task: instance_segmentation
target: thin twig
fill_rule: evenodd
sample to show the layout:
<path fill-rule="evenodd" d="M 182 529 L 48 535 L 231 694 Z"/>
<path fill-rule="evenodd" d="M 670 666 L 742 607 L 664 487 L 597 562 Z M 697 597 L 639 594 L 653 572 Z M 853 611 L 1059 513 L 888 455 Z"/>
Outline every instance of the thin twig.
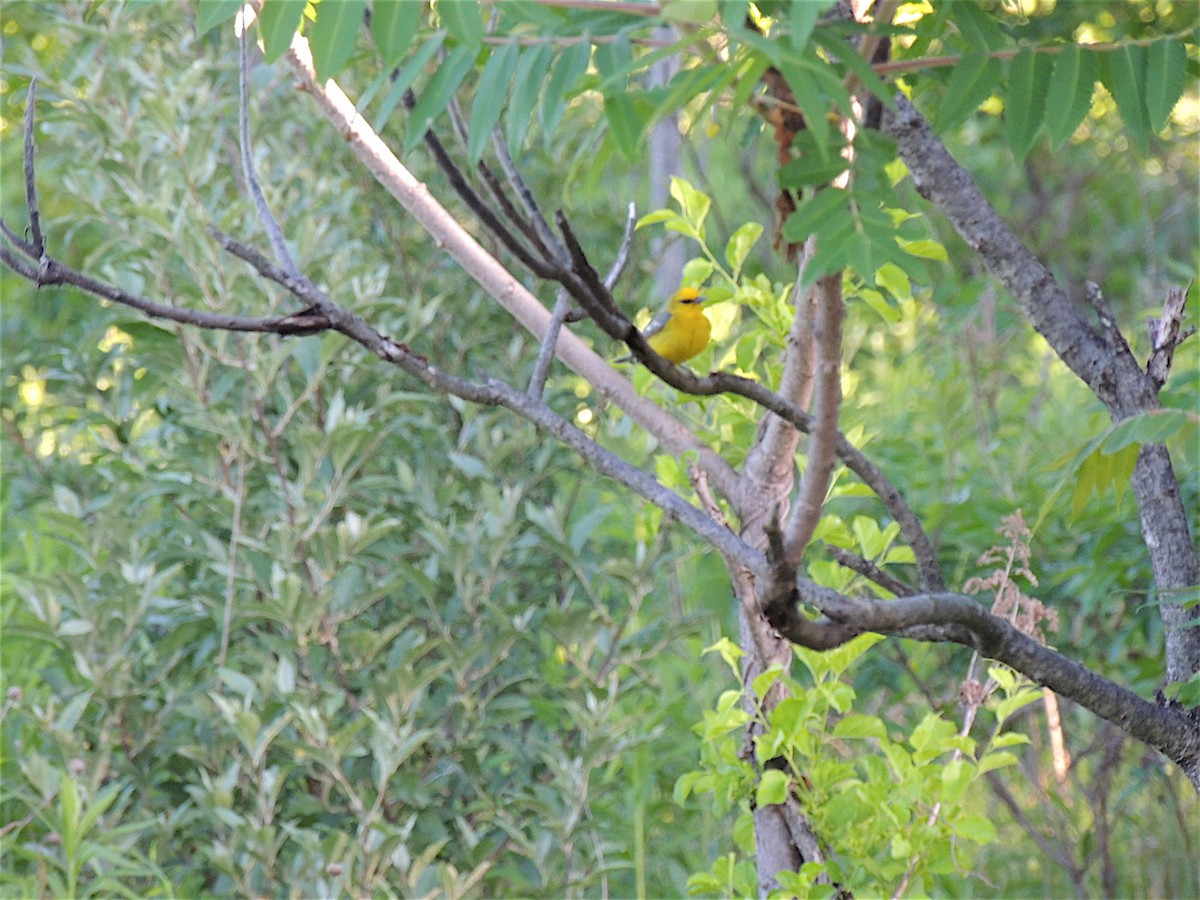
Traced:
<path fill-rule="evenodd" d="M 635 203 L 629 202 L 625 228 L 620 246 L 610 269 L 603 279 L 603 284 L 608 291 L 612 292 L 628 264 L 629 255 L 637 219 Z"/>
<path fill-rule="evenodd" d="M 499 129 L 495 128 L 492 137 L 497 157 L 510 185 L 517 194 L 525 208 L 533 228 L 542 244 L 551 251 L 559 265 L 565 267 L 570 259 L 565 247 L 555 237 L 544 217 L 531 191 L 520 174 L 513 160 L 507 143 Z"/>
<path fill-rule="evenodd" d="M 47 257 L 44 237 L 41 227 L 35 175 L 35 156 L 34 117 L 37 81 L 35 76 L 30 82 L 24 121 L 24 168 L 27 210 L 30 222 L 30 229 L 32 248 L 38 259 L 40 272 L 45 266 Z"/>
<path fill-rule="evenodd" d="M 565 289 L 560 288 L 557 293 L 555 305 L 539 350 L 527 392 L 532 397 L 540 397 L 544 390 L 560 331 L 570 309 L 569 297 Z"/>
<path fill-rule="evenodd" d="M 519 241 L 470 185 L 434 132 L 430 129 L 425 132 L 424 140 L 436 162 L 448 179 L 452 188 L 480 220 L 526 268 L 538 277 L 556 279 L 561 271 L 535 255 Z M 410 111 L 417 101 L 411 91 L 406 91 L 403 102 Z"/>
<path fill-rule="evenodd" d="M 872 562 L 845 549 L 831 544 L 825 543 L 822 548 L 840 565 L 851 570 L 897 596 L 909 596 L 917 593 L 912 587 L 890 575 Z"/>
<path fill-rule="evenodd" d="M 298 276 L 299 272 L 288 249 L 282 230 L 270 209 L 254 172 L 250 142 L 248 118 L 248 53 L 245 21 L 241 21 L 239 38 L 240 46 L 239 91 L 239 139 L 241 160 L 245 181 L 254 203 L 260 223 L 264 229 L 278 263 L 291 275 Z M 247 14 L 244 10 L 239 13 L 239 17 Z"/>
<path fill-rule="evenodd" d="M 239 451 L 236 481 L 234 486 L 233 513 L 228 552 L 226 586 L 219 651 L 217 662 L 218 668 L 223 667 L 226 661 L 231 631 L 237 568 L 236 563 L 241 534 L 242 510 L 245 497 L 245 477 L 246 459 Z"/>

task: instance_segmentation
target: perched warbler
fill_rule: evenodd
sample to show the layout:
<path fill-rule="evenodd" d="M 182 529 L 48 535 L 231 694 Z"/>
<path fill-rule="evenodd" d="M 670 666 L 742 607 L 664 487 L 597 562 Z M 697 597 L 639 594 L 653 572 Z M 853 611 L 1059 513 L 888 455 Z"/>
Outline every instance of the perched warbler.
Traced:
<path fill-rule="evenodd" d="M 677 364 L 696 356 L 708 345 L 711 335 L 711 323 L 702 310 L 704 298 L 695 287 L 682 287 L 674 294 L 643 332 L 651 348 L 673 363 Z M 633 358 L 627 356 L 617 361 L 629 361 Z"/>

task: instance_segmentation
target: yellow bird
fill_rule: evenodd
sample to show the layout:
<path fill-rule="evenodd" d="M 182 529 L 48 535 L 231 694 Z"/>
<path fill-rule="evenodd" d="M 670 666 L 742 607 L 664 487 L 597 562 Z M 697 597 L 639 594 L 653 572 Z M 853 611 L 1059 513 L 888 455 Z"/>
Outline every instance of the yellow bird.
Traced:
<path fill-rule="evenodd" d="M 709 343 L 711 336 L 711 323 L 702 308 L 704 298 L 696 287 L 683 287 L 676 292 L 643 332 L 651 348 L 673 363 L 678 364 L 698 355 Z M 633 357 L 624 357 L 621 361 L 629 361 Z"/>

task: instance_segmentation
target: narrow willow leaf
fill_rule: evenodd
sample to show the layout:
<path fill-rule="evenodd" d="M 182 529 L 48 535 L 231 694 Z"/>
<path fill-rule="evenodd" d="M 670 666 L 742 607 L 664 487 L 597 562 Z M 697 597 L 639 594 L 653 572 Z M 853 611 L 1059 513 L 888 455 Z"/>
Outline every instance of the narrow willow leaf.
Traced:
<path fill-rule="evenodd" d="M 474 0 L 449 0 L 435 5 L 442 24 L 460 44 L 476 49 L 481 45 L 485 33 L 479 4 Z"/>
<path fill-rule="evenodd" d="M 516 42 L 502 45 L 491 54 L 480 76 L 468 126 L 468 157 L 472 165 L 479 161 L 486 143 L 504 108 L 519 55 L 520 47 Z"/>
<path fill-rule="evenodd" d="M 856 75 L 865 89 L 871 92 L 889 109 L 894 108 L 893 92 L 874 70 L 870 63 L 842 36 L 818 33 L 816 39 L 820 46 L 839 63 Z"/>
<path fill-rule="evenodd" d="M 1052 60 L 1044 54 L 1034 53 L 1030 48 L 1023 48 L 1010 65 L 1008 90 L 1005 100 L 1005 111 L 1004 120 L 1007 139 L 1015 159 L 1019 164 L 1025 158 L 1032 146 L 1042 125 L 1045 114 L 1046 91 L 1051 71 Z"/>
<path fill-rule="evenodd" d="M 682 71 L 673 78 L 665 95 L 656 105 L 648 119 L 653 123 L 662 117 L 682 108 L 699 94 L 719 95 L 738 75 L 732 67 L 722 64 L 713 65 L 702 64 L 690 69 Z"/>
<path fill-rule="evenodd" d="M 945 90 L 945 96 L 935 122 L 938 131 L 946 131 L 962 123 L 990 96 L 998 81 L 1000 70 L 999 61 L 982 54 L 972 53 L 963 56 L 952 72 Z"/>
<path fill-rule="evenodd" d="M 636 161 L 639 156 L 639 147 L 646 121 L 640 114 L 633 93 L 621 92 L 604 97 L 604 113 L 610 132 L 622 154 L 630 161 Z"/>
<path fill-rule="evenodd" d="M 475 61 L 476 48 L 461 44 L 452 50 L 421 93 L 411 113 L 405 140 L 405 150 L 410 151 L 421 141 L 434 120 L 447 108 L 451 99 Z"/>
<path fill-rule="evenodd" d="M 816 24 L 821 14 L 831 5 L 829 0 L 810 0 L 810 2 L 792 3 L 790 17 L 788 39 L 793 50 L 800 51 L 805 48 Z"/>
<path fill-rule="evenodd" d="M 693 25 L 702 25 L 712 19 L 717 13 L 717 0 L 669 0 L 662 5 L 661 16 L 668 21 L 684 22 Z"/>
<path fill-rule="evenodd" d="M 549 69 L 554 50 L 550 43 L 544 43 L 531 48 L 526 48 L 521 55 L 517 68 L 506 121 L 505 135 L 506 141 L 514 153 L 520 150 L 530 123 L 533 109 L 541 92 L 542 83 Z"/>
<path fill-rule="evenodd" d="M 974 3 L 962 3 L 952 5 L 952 20 L 973 51 L 980 53 L 1002 49 L 1009 41 L 996 20 Z"/>
<path fill-rule="evenodd" d="M 1150 132 L 1149 115 L 1146 103 L 1146 48 L 1133 45 L 1123 45 L 1115 49 L 1102 53 L 1100 59 L 1100 78 L 1113 97 L 1131 138 L 1142 151 L 1148 149 Z"/>
<path fill-rule="evenodd" d="M 441 46 L 446 36 L 446 31 L 439 30 L 433 34 L 397 73 L 388 94 L 376 114 L 374 126 L 377 131 L 382 129 L 405 92 Z"/>
<path fill-rule="evenodd" d="M 389 69 L 396 66 L 415 38 L 420 22 L 424 4 L 419 0 L 388 0 L 388 2 L 377 2 L 373 4 L 370 27 L 372 36 L 381 55 L 384 68 Z"/>
<path fill-rule="evenodd" d="M 340 0 L 340 2 L 319 4 L 317 17 L 308 35 L 318 82 L 336 77 L 346 65 L 354 49 L 358 34 L 363 25 L 367 4 L 366 0 Z"/>
<path fill-rule="evenodd" d="M 584 39 L 563 52 L 548 79 L 543 94 L 540 109 L 543 137 L 548 142 L 556 131 L 565 109 L 565 96 L 573 89 L 587 69 L 591 56 L 591 45 L 589 40 Z"/>
<path fill-rule="evenodd" d="M 824 159 L 828 159 L 830 138 L 826 121 L 827 103 L 814 74 L 793 59 L 789 58 L 781 61 L 779 68 L 792 93 L 797 105 L 805 116 L 818 153 Z"/>
<path fill-rule="evenodd" d="M 200 0 L 197 16 L 197 31 L 202 35 L 233 18 L 244 5 L 243 0 Z"/>
<path fill-rule="evenodd" d="M 1065 46 L 1055 61 L 1053 72 L 1047 89 L 1045 118 L 1047 130 L 1052 143 L 1058 145 L 1073 133 L 1090 109 L 1095 83 L 1099 74 L 1098 55 L 1073 44 Z"/>
<path fill-rule="evenodd" d="M 1174 38 L 1163 38 L 1150 45 L 1147 51 L 1146 96 L 1150 129 L 1155 132 L 1162 131 L 1176 104 L 1182 95 L 1186 77 L 1186 52 L 1183 44 Z"/>
<path fill-rule="evenodd" d="M 264 56 L 267 62 L 275 62 L 289 47 L 292 39 L 300 25 L 307 0 L 270 0 L 263 4 L 259 19 L 259 29 L 263 44 Z"/>

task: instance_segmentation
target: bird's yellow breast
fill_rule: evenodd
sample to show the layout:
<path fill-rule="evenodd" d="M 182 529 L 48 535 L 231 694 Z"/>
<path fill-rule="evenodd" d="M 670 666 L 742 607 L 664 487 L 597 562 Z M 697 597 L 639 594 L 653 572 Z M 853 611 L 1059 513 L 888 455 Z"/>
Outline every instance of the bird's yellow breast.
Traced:
<path fill-rule="evenodd" d="M 662 329 L 650 337 L 648 343 L 658 353 L 672 362 L 678 364 L 698 354 L 708 345 L 711 335 L 711 324 L 698 302 L 672 304 L 670 317 Z"/>

